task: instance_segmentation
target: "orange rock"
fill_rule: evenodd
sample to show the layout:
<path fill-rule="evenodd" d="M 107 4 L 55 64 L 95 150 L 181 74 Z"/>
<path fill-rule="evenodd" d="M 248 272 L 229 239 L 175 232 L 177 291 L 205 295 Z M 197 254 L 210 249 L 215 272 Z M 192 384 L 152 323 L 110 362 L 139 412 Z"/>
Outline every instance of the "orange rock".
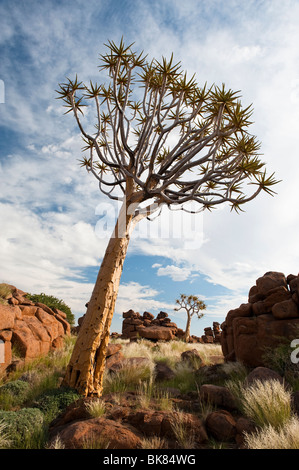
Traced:
<path fill-rule="evenodd" d="M 14 325 L 16 317 L 16 312 L 18 311 L 20 315 L 20 308 L 9 305 L 4 305 L 0 304 L 0 330 L 6 329 L 10 329 L 14 327 Z"/>

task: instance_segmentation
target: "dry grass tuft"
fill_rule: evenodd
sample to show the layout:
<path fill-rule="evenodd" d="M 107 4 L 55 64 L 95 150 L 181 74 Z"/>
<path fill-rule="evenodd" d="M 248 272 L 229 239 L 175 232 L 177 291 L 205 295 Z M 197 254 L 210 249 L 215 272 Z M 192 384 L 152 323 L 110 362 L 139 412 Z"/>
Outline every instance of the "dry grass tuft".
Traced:
<path fill-rule="evenodd" d="M 292 417 L 291 419 L 285 422 L 283 426 L 279 427 L 278 429 L 270 425 L 266 426 L 257 432 L 252 434 L 244 433 L 245 441 L 246 446 L 250 449 L 299 449 L 299 419 L 296 417 Z"/>

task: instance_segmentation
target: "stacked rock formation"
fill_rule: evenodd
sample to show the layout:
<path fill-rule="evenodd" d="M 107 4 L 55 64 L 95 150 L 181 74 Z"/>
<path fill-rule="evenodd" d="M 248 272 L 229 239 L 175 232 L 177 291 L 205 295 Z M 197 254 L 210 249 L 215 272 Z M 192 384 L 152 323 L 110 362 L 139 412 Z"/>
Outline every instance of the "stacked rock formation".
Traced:
<path fill-rule="evenodd" d="M 26 298 L 26 293 L 11 285 L 11 294 L 7 300 L 7 305 L 0 304 L 0 343 L 2 355 L 0 363 L 0 372 L 5 371 L 8 367 L 12 365 L 12 351 L 13 347 L 17 351 L 18 359 L 16 362 L 27 362 L 42 355 L 47 354 L 50 350 L 59 348 L 63 346 L 63 339 L 66 335 L 70 335 L 70 325 L 66 319 L 66 314 L 56 308 L 52 309 L 39 302 L 35 303 Z"/>
<path fill-rule="evenodd" d="M 122 337 L 126 339 L 127 338 L 133 341 L 139 338 L 145 338 L 154 341 L 169 341 L 175 339 L 184 339 L 185 331 L 180 328 L 173 322 L 171 320 L 166 312 L 161 312 L 155 317 L 151 312 L 145 312 L 141 315 L 131 309 L 127 312 L 123 312 Z M 210 327 L 204 329 L 205 333 L 202 337 L 198 337 L 192 334 L 189 339 L 190 343 L 220 343 L 220 324 L 214 321 L 213 325 L 213 329 Z"/>
<path fill-rule="evenodd" d="M 156 318 L 149 312 L 144 312 L 142 316 L 137 312 L 134 312 L 132 309 L 123 313 L 122 336 L 124 338 L 128 338 L 133 341 L 139 337 L 148 339 L 154 341 L 168 341 L 173 339 L 176 337 L 184 337 L 184 331 L 177 327 L 175 323 L 171 321 L 166 312 L 160 312 Z"/>
<path fill-rule="evenodd" d="M 274 349 L 279 343 L 299 337 L 299 276 L 292 275 L 286 276 L 282 273 L 272 271 L 257 279 L 256 284 L 249 290 L 248 302 L 233 310 L 229 311 L 224 322 L 221 326 L 222 330 L 221 340 L 222 350 L 226 360 L 231 361 L 237 360 L 251 367 L 263 366 L 266 348 Z"/>
<path fill-rule="evenodd" d="M 221 339 L 221 337 L 220 324 L 217 322 L 213 322 L 213 329 L 212 327 L 208 327 L 204 328 L 204 335 L 201 336 L 202 342 L 205 343 L 220 343 Z"/>

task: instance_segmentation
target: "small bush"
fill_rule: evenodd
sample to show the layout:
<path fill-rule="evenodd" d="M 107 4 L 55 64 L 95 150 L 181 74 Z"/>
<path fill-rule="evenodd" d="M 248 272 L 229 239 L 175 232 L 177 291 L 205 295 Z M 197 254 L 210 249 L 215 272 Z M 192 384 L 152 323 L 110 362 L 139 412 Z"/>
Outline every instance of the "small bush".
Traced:
<path fill-rule="evenodd" d="M 67 306 L 63 300 L 59 300 L 59 299 L 53 296 L 44 294 L 45 293 L 40 293 L 42 294 L 27 294 L 27 298 L 32 301 L 34 302 L 38 302 L 42 303 L 46 305 L 50 308 L 56 308 L 60 310 L 66 314 L 67 318 L 67 321 L 71 324 L 69 325 L 74 325 L 75 321 L 75 317 L 71 310 L 69 306 Z"/>
<path fill-rule="evenodd" d="M 293 350 L 291 347 L 291 340 L 284 338 L 280 340 L 280 344 L 275 348 L 266 348 L 264 353 L 263 360 L 266 366 L 278 372 L 281 376 L 285 377 L 286 381 L 292 386 L 294 390 L 299 390 L 299 373 L 298 364 L 292 363 L 291 358 L 291 354 Z M 297 339 L 299 336 L 299 328 L 295 336 Z"/>
<path fill-rule="evenodd" d="M 25 402 L 30 392 L 30 384 L 21 380 L 14 380 L 16 381 L 9 382 L 0 387 L 0 407 L 7 409 L 11 407 L 20 405 Z"/>
<path fill-rule="evenodd" d="M 18 411 L 8 411 L 0 410 L 0 421 L 5 424 L 5 430 L 9 438 L 11 448 L 19 449 L 42 448 L 45 441 L 44 416 L 40 409 L 24 408 Z"/>
<path fill-rule="evenodd" d="M 45 417 L 45 421 L 48 423 L 52 421 L 56 417 L 68 406 L 73 402 L 80 398 L 80 396 L 74 389 L 68 388 L 61 388 L 57 389 L 48 390 L 41 394 L 34 402 L 34 406 L 43 412 Z"/>

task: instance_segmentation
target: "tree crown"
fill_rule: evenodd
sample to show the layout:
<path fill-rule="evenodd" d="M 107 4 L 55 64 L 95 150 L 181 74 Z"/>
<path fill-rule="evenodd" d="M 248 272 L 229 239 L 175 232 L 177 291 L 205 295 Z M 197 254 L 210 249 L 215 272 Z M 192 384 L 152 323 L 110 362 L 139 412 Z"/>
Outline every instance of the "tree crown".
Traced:
<path fill-rule="evenodd" d="M 201 312 L 206 309 L 206 305 L 204 301 L 200 300 L 198 296 L 192 295 L 187 296 L 186 294 L 180 294 L 180 298 L 176 300 L 176 303 L 180 306 L 176 308 L 173 310 L 178 311 L 182 309 L 186 310 L 187 314 L 191 317 L 195 314 L 196 314 L 198 318 L 202 318 L 204 314 L 204 313 Z"/>
<path fill-rule="evenodd" d="M 178 205 L 183 209 L 185 203 L 192 201 L 199 202 L 199 211 L 212 208 L 227 201 L 235 211 L 242 210 L 240 206 L 255 198 L 262 190 L 273 196 L 273 187 L 277 182 L 273 174 L 267 175 L 265 165 L 260 158 L 260 142 L 247 131 L 251 124 L 252 106 L 242 107 L 239 93 L 222 86 L 199 86 L 194 75 L 190 78 L 181 68 L 181 64 L 174 61 L 174 57 L 149 60 L 144 54 L 135 52 L 132 44 L 126 45 L 122 39 L 118 45 L 110 41 L 106 45 L 107 53 L 100 56 L 100 70 L 108 72 L 109 85 L 90 82 L 87 86 L 79 81 L 77 76 L 59 85 L 58 98 L 63 100 L 67 109 L 66 113 L 73 112 L 85 143 L 83 150 L 89 152 L 88 156 L 84 156 L 80 163 L 97 178 L 101 191 L 113 199 L 119 199 L 120 193 L 128 197 L 128 180 L 131 180 L 130 202 L 141 202 L 152 199 L 158 207 L 165 203 L 171 208 Z M 84 107 L 95 104 L 96 114 L 95 131 L 88 133 L 83 126 Z M 150 214 L 150 205 L 144 213 Z M 253 190 L 249 192 L 249 185 L 253 185 Z"/>

